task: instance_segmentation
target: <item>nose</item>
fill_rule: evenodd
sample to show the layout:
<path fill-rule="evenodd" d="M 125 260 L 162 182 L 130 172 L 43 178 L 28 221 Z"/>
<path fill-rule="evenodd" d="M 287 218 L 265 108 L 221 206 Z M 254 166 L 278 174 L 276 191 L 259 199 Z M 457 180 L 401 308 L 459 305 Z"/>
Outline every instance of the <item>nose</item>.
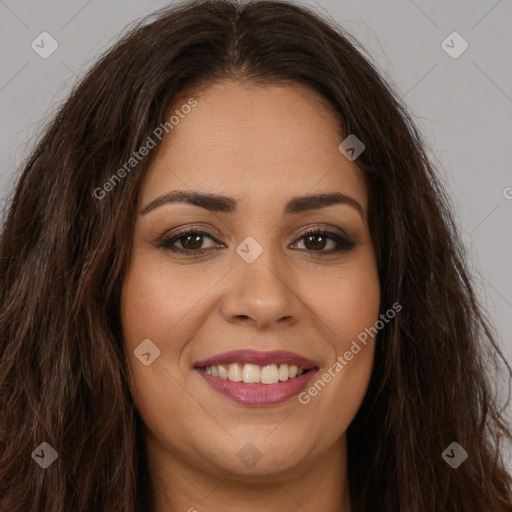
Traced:
<path fill-rule="evenodd" d="M 264 250 L 256 260 L 249 264 L 236 254 L 234 256 L 234 267 L 229 276 L 221 306 L 221 314 L 227 322 L 253 327 L 259 330 L 268 329 L 278 329 L 292 325 L 298 322 L 303 312 L 305 307 L 294 286 L 292 273 L 286 269 L 285 262 L 277 260 L 277 256 L 269 250 Z"/>

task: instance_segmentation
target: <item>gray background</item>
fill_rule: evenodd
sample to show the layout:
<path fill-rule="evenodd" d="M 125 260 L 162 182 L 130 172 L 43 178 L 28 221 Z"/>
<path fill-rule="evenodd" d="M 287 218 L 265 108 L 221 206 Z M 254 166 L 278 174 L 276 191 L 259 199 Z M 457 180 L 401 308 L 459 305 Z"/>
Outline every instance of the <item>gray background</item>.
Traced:
<path fill-rule="evenodd" d="M 469 255 L 478 292 L 494 323 L 508 360 L 512 361 L 512 236 L 509 223 L 512 217 L 512 187 L 510 155 L 512 124 L 512 0 L 453 0 L 449 2 L 418 0 L 381 1 L 318 0 L 318 2 L 303 2 L 339 23 L 360 40 L 384 75 L 398 90 L 431 148 L 432 157 L 451 198 Z M 112 44 L 127 24 L 169 3 L 168 1 L 100 0 L 0 0 L 0 150 L 2 164 L 0 168 L 0 207 L 5 204 L 16 177 L 19 166 L 48 117 L 66 96 L 74 82 L 102 51 Z M 42 59 L 30 46 L 43 31 L 49 32 L 60 46 L 48 59 Z M 458 31 L 469 44 L 469 48 L 456 59 L 451 58 L 440 45 L 453 31 Z"/>

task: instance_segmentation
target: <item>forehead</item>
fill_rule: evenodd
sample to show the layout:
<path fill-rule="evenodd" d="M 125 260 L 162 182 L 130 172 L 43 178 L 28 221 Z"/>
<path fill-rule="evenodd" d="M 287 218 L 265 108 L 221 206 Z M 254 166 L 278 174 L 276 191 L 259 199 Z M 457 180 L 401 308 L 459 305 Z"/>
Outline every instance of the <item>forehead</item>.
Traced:
<path fill-rule="evenodd" d="M 290 196 L 334 190 L 354 195 L 366 209 L 367 195 L 364 173 L 353 163 L 343 156 L 338 147 L 343 138 L 339 120 L 323 97 L 308 87 L 297 84 L 260 86 L 223 81 L 214 84 L 198 92 L 183 95 L 175 101 L 169 117 L 192 97 L 198 102 L 161 141 L 156 158 L 145 180 L 141 199 L 146 202 L 173 189 L 192 189 L 219 193 L 243 200 L 247 198 L 283 201 Z"/>

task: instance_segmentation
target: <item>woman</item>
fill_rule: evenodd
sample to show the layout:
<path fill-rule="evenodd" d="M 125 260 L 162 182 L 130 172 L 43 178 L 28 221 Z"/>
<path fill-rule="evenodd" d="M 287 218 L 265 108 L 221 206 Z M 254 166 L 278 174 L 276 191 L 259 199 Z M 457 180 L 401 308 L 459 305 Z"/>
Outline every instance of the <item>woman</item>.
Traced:
<path fill-rule="evenodd" d="M 511 432 L 499 410 L 486 364 L 501 357 L 490 326 L 476 300 L 449 204 L 406 109 L 346 33 L 305 9 L 288 3 L 263 1 L 244 4 L 221 1 L 188 3 L 168 8 L 133 28 L 87 74 L 57 114 L 27 162 L 9 208 L 0 243 L 1 442 L 0 509 L 8 511 L 106 511 L 235 510 L 357 512 L 512 511 L 511 477 L 504 468 L 502 438 L 511 441 Z"/>

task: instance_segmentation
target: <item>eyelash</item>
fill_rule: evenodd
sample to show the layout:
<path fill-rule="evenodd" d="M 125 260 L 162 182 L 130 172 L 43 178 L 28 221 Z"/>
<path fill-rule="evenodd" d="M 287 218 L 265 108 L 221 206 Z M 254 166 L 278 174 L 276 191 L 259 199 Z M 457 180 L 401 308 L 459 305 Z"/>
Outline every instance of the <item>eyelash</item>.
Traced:
<path fill-rule="evenodd" d="M 348 239 L 348 238 L 340 235 L 336 232 L 318 228 L 309 228 L 300 235 L 297 240 L 301 239 L 307 236 L 316 235 L 323 235 L 337 243 L 337 247 L 328 251 L 322 250 L 317 251 L 313 250 L 304 249 L 305 251 L 322 257 L 343 252 L 350 252 L 358 243 Z M 186 236 L 191 234 L 204 235 L 215 241 L 211 233 L 198 229 L 188 228 L 169 237 L 164 235 L 158 240 L 157 247 L 162 249 L 166 249 L 176 253 L 185 254 L 188 256 L 201 255 L 215 248 L 212 247 L 205 250 L 190 250 L 182 249 L 172 245 L 177 241 Z"/>

